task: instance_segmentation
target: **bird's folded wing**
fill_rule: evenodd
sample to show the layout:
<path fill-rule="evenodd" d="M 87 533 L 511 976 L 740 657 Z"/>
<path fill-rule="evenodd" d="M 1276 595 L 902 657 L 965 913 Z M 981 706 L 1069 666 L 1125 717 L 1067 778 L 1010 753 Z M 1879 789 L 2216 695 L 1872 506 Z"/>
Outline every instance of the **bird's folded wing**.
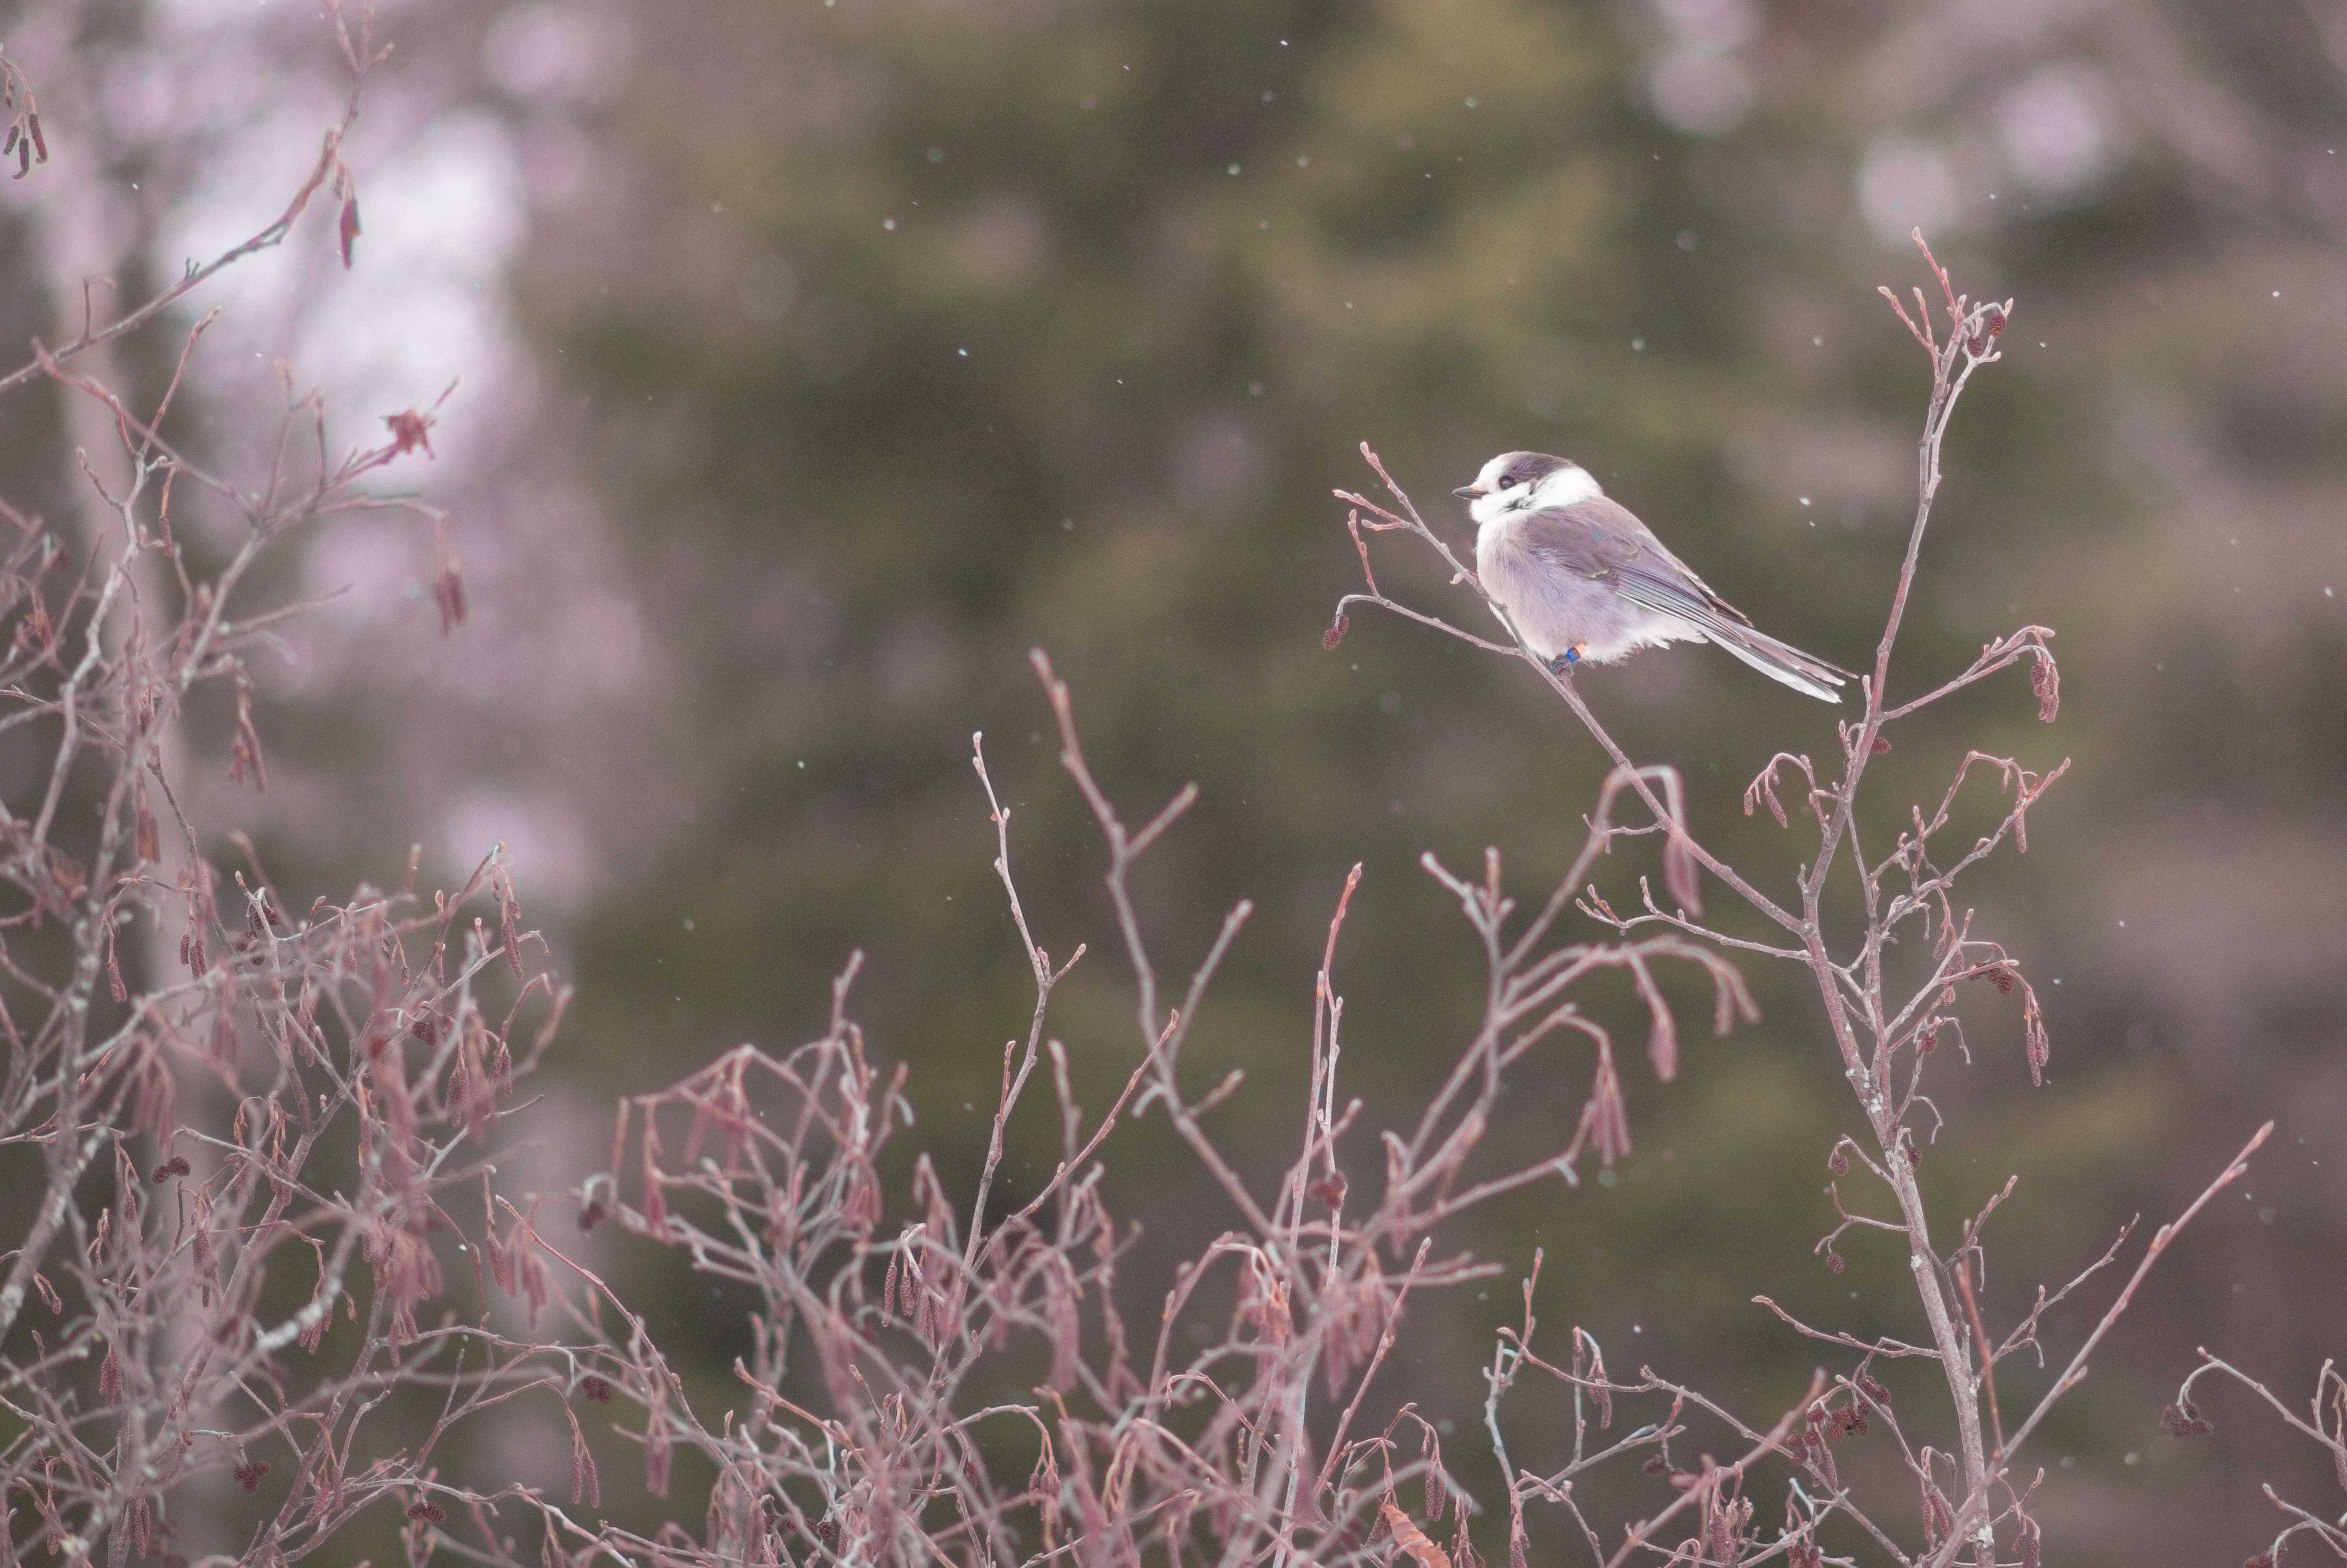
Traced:
<path fill-rule="evenodd" d="M 1521 524 L 1529 548 L 1559 569 L 1612 587 L 1623 600 L 1650 612 L 1673 618 L 1781 679 L 1786 669 L 1808 679 L 1790 682 L 1831 701 L 1832 688 L 1852 678 L 1849 672 L 1757 630 L 1747 616 L 1721 598 L 1662 544 L 1634 514 L 1607 497 L 1596 497 L 1573 506 L 1542 510 Z"/>
<path fill-rule="evenodd" d="M 1604 512 L 1607 507 L 1627 520 L 1632 530 L 1639 528 L 1635 518 L 1601 497 L 1578 505 L 1536 510 L 1512 525 L 1524 548 L 1552 566 L 1576 576 L 1599 580 L 1610 578 L 1618 563 L 1635 555 L 1636 539 Z"/>
<path fill-rule="evenodd" d="M 1626 601 L 1651 611 L 1677 618 L 1708 633 L 1723 636 L 1749 630 L 1749 620 L 1713 594 L 1640 563 L 1616 569 L 1616 590 Z"/>
<path fill-rule="evenodd" d="M 1602 495 L 1567 507 L 1542 510 L 1520 524 L 1530 548 L 1564 570 L 1614 586 L 1624 600 L 1651 611 L 1677 618 L 1699 628 L 1750 626 L 1750 620 L 1723 600 L 1660 542 L 1634 513 Z"/>

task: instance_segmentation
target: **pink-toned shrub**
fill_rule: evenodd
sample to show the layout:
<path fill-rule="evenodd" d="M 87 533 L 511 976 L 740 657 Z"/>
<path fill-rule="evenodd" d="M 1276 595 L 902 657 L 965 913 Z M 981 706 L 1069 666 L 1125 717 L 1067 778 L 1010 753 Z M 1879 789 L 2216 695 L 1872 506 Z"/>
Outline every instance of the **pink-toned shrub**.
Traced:
<path fill-rule="evenodd" d="M 332 12 L 354 97 L 281 219 L 144 303 L 0 377 L 0 393 L 92 400 L 120 440 L 127 481 L 90 475 L 106 527 L 77 536 L 0 503 L 0 727 L 39 736 L 44 788 L 0 820 L 5 1061 L 0 1122 L 12 1201 L 0 1266 L 1 1560 L 350 1561 L 359 1530 L 423 1563 L 912 1563 L 1481 1562 L 1471 1520 L 1518 1565 L 1590 1553 L 1598 1563 L 2037 1562 L 2026 1444 L 2180 1225 L 2244 1169 L 2238 1160 L 2151 1245 L 2049 1390 L 2029 1409 L 2000 1408 L 1998 1363 L 2045 1349 L 2046 1311 L 2118 1260 L 2125 1240 L 2014 1321 L 1992 1323 L 1977 1292 L 1988 1204 L 1936 1241 L 1915 1171 L 1937 1119 L 1925 1080 L 1969 1048 L 1949 1008 L 1968 979 L 2016 997 L 2014 1034 L 2034 1076 L 2052 1049 L 2026 970 L 1954 900 L 1963 873 L 2025 834 L 2027 812 L 2065 769 L 1967 752 L 1937 804 L 1870 856 L 1857 836 L 1868 766 L 1906 715 L 2024 663 L 2041 719 L 2059 705 L 2050 630 L 2024 626 L 1911 700 L 1884 696 L 1952 413 L 1972 374 L 1994 361 L 2010 305 L 1969 303 L 1935 267 L 1948 326 L 1893 304 L 1932 363 L 1915 522 L 1860 707 L 1828 763 L 1780 753 L 1743 796 L 1805 839 L 1785 896 L 1695 839 L 1677 774 L 1625 754 L 1564 677 L 1542 677 L 1613 764 L 1570 870 L 1535 901 L 1511 893 L 1497 850 L 1469 873 L 1426 859 L 1485 952 L 1486 1005 L 1423 1105 L 1380 1127 L 1344 1091 L 1343 1004 L 1329 978 L 1358 871 L 1330 914 L 1292 1147 L 1268 1167 L 1218 1141 L 1214 1113 L 1245 1081 L 1196 1082 L 1184 1060 L 1200 1000 L 1251 914 L 1244 902 L 1179 987 L 1159 976 L 1128 878 L 1139 858 L 1173 842 L 1191 789 L 1134 827 L 1092 777 L 1068 686 L 1035 655 L 1066 766 L 1108 847 L 1107 887 L 1134 995 L 1130 1074 L 1106 1107 L 1079 1106 L 1050 1009 L 1081 947 L 1055 960 L 1019 897 L 1010 815 L 973 745 L 1035 1002 L 1024 1036 L 1008 1044 L 988 1155 L 976 1172 L 913 1160 L 909 1192 L 891 1192 L 882 1153 L 909 1127 L 905 1069 L 880 1067 L 850 1012 L 851 962 L 821 1037 L 786 1051 L 745 1045 L 619 1111 L 610 1166 L 564 1202 L 503 1191 L 490 1156 L 564 1009 L 497 852 L 452 894 L 362 887 L 341 905 L 289 909 L 248 844 L 233 857 L 182 810 L 171 744 L 200 687 L 233 694 L 231 776 L 267 788 L 245 658 L 304 607 L 265 600 L 251 568 L 286 538 L 360 512 L 401 512 L 431 532 L 444 630 L 467 609 L 445 518 L 367 487 L 380 469 L 429 450 L 430 410 L 390 414 L 386 444 L 330 460 L 323 408 L 294 396 L 263 488 L 231 485 L 161 435 L 170 396 L 205 368 L 198 324 L 159 407 L 135 406 L 82 365 L 241 256 L 284 241 L 322 192 L 340 204 L 333 241 L 347 265 L 361 231 L 342 146 L 377 45 Z M 1649 1071 L 1676 1077 L 1680 1025 L 1659 976 L 1677 967 L 1706 987 L 1716 1031 L 1754 1016 L 1739 962 L 1803 967 L 1869 1132 L 1827 1153 L 1840 1223 L 1815 1245 L 1831 1267 L 1851 1231 L 1884 1238 L 1911 1257 L 1920 1332 L 1911 1343 L 1783 1318 L 1833 1363 L 1788 1408 L 1748 1412 L 1650 1369 L 1621 1374 L 1588 1332 L 1538 1332 L 1530 1260 L 1459 1252 L 1451 1222 L 1498 1195 L 1614 1163 L 1632 1146 L 1619 1027 L 1582 1004 L 1584 979 L 1626 975 Z M 1489 1361 L 1484 1429 L 1503 1490 L 1471 1496 L 1433 1425 L 1379 1387 L 1412 1296 L 1523 1269 L 1523 1307 Z M 1102 1197 L 1102 1153 L 1122 1126 L 1160 1114 L 1220 1194 L 1225 1226 L 1144 1313 L 1115 1298 L 1123 1238 Z M 687 1386 L 673 1343 L 596 1269 L 579 1232 L 627 1233 L 752 1301 L 752 1344 L 723 1390 Z M 1531 656 L 1378 591 L 1367 535 L 1406 533 L 1474 581 L 1379 466 L 1391 502 L 1344 494 L 1368 588 L 1337 608 L 1380 607 L 1507 658 Z M 490 1410 L 560 1428 L 573 1455 L 568 1491 L 523 1485 L 450 1434 Z M 608 1512 L 587 1417 L 637 1444 L 648 1492 L 667 1497 L 690 1454 L 702 1512 L 640 1528 Z M 1534 1158 L 1502 1162 L 1487 1132 L 1510 1085 L 1567 1071 L 1587 1085 L 1580 1115 Z M 1056 1100 L 1061 1146 L 1055 1172 L 1015 1207 L 994 1195 L 1011 1115 L 1031 1091 Z M 1612 1463 L 1668 1482 L 1643 1518 L 1594 1518 L 1573 1482 Z M 1659 883 L 1617 909 L 1589 881 L 1597 858 L 1654 838 Z M 1947 1408 L 1894 1411 L 1875 1364 L 1900 1356 L 1939 1364 Z M 1846 1482 L 1836 1450 L 1879 1430 L 1908 1474 L 1879 1496 Z M 1767 942 L 1705 924 L 1707 881 L 1774 924 Z M 1513 1430 L 1571 1430 L 1571 1460 L 1543 1471 L 1511 1456 Z M 46 154 L 27 85 L 8 64 L 11 149 Z M 2340 1385 L 2326 1374 L 2309 1433 L 2339 1450 Z M 988 1394 L 1041 1347 L 1044 1384 L 1009 1399 Z M 196 507 L 233 546 L 217 559 L 183 537 Z M 227 1538 L 227 1487 L 255 1500 Z M 1828 908 L 1837 878 L 1857 896 L 1854 919 Z M 2169 1425 L 2204 1430 L 2186 1389 Z M 2340 1532 L 2305 1513 L 2282 1539 Z M 1880 1207 L 1841 1189 L 1861 1168 Z"/>

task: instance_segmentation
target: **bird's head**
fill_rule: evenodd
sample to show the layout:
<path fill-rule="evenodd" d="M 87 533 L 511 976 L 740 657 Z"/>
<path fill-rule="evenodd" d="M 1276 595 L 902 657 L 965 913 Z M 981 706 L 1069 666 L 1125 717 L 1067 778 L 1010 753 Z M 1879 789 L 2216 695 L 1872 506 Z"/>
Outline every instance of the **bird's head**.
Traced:
<path fill-rule="evenodd" d="M 1595 479 L 1575 462 L 1549 455 L 1521 451 L 1500 454 L 1486 463 L 1472 484 L 1456 488 L 1454 494 L 1470 502 L 1470 517 L 1479 525 L 1489 524 L 1517 512 L 1566 506 L 1603 493 Z"/>

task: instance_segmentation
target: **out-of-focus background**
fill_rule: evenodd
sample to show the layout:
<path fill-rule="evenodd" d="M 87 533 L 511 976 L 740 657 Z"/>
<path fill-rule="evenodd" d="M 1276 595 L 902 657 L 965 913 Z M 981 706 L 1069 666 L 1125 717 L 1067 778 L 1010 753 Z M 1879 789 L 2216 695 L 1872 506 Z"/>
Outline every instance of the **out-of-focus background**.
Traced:
<path fill-rule="evenodd" d="M 1522 669 L 1358 614 L 1336 651 L 1320 645 L 1334 598 L 1358 582 L 1342 510 L 1328 495 L 1368 481 L 1369 443 L 1462 541 L 1448 490 L 1512 446 L 1580 458 L 1763 627 L 1849 665 L 1869 659 L 1913 503 L 1924 359 L 1872 290 L 1929 281 L 1908 239 L 1919 226 L 1975 297 L 2013 295 L 2004 362 L 1982 374 L 1957 419 L 1897 692 L 1958 669 L 1985 641 L 2028 621 L 2059 631 L 2059 722 L 2043 728 L 2018 673 L 1902 729 L 1881 764 L 1875 843 L 1934 799 L 1968 746 L 2074 769 L 1970 886 L 2037 984 L 2055 1042 L 2050 1082 L 2031 1090 L 2010 1004 L 1967 1001 L 1971 1062 L 1939 1068 L 1946 1133 L 1925 1152 L 1942 1233 L 2018 1171 L 1991 1232 L 1991 1315 L 2010 1318 L 2142 1213 L 2147 1229 L 2196 1193 L 2262 1118 L 2271 1149 L 2157 1273 L 2041 1450 L 2048 1558 L 2076 1563 L 2239 1561 L 2280 1524 L 2258 1482 L 2320 1501 L 2335 1485 L 2245 1400 L 2213 1400 L 2214 1438 L 2177 1440 L 2155 1428 L 2196 1344 L 2219 1348 L 2295 1402 L 2324 1355 L 2347 1354 L 2347 9 L 2332 0 L 402 3 L 347 152 L 365 231 L 346 274 L 329 217 L 196 302 L 226 307 L 183 436 L 231 466 L 274 425 L 278 358 L 329 393 L 345 445 L 379 439 L 381 416 L 456 382 L 433 435 L 436 458 L 406 472 L 456 515 L 474 624 L 444 644 L 428 593 L 429 546 L 407 534 L 343 531 L 313 549 L 283 589 L 353 590 L 298 630 L 265 695 L 272 790 L 231 791 L 222 762 L 190 762 L 211 820 L 248 822 L 296 907 L 361 878 L 393 880 L 419 840 L 444 878 L 495 840 L 579 989 L 533 1155 L 549 1190 L 575 1182 L 606 1139 L 614 1098 L 678 1076 L 742 1039 L 784 1044 L 815 1024 L 830 976 L 861 948 L 856 1009 L 883 1057 L 911 1067 L 917 1132 L 950 1173 L 980 1153 L 1004 1040 L 1023 1027 L 1030 989 L 989 863 L 993 854 L 969 737 L 986 732 L 1028 909 L 1055 953 L 1091 942 L 1055 1027 L 1089 1105 L 1104 1103 L 1138 1047 L 1098 880 L 1102 853 L 1044 739 L 1050 716 L 1026 663 L 1047 648 L 1073 685 L 1093 764 L 1136 812 L 1195 779 L 1198 807 L 1141 876 L 1162 963 L 1184 972 L 1241 897 L 1260 909 L 1202 1016 L 1191 1066 L 1201 1083 L 1244 1066 L 1253 1084 L 1216 1117 L 1260 1173 L 1297 1126 L 1312 970 L 1346 869 L 1368 868 L 1338 959 L 1351 1091 L 1398 1115 L 1447 1060 L 1480 1002 L 1478 955 L 1454 907 L 1415 864 L 1490 846 L 1532 895 L 1571 854 L 1600 758 Z M 1750 1303 L 1764 1290 L 1814 1321 L 1917 1337 L 1903 1258 L 1849 1237 L 1832 1275 L 1809 1244 L 1831 1225 L 1823 1162 L 1856 1121 L 1799 976 L 1755 964 L 1766 1019 L 1719 1041 L 1695 1031 L 1680 1081 L 1630 1083 L 1635 1152 L 1608 1185 L 1556 1184 L 1494 1209 L 1460 1239 L 1516 1271 L 1544 1248 L 1539 1311 L 1727 1399 L 1762 1425 L 1819 1358 Z M 198 1 L 0 4 L 0 31 L 40 92 L 53 161 L 0 192 L 0 359 L 78 323 L 83 278 L 108 279 L 124 301 L 280 209 L 343 89 L 330 33 L 309 7 Z M 1737 804 L 1777 749 L 1831 754 L 1831 714 L 1711 651 L 1673 649 L 1582 677 L 1581 689 L 1636 756 L 1678 765 L 1705 835 L 1788 897 L 1809 842 Z M 1415 1306 L 1389 1389 L 1471 1435 L 1512 1284 Z M 1145 1315 L 1163 1261 L 1233 1219 L 1157 1121 L 1112 1173 L 1112 1207 L 1146 1228 L 1130 1288 Z M 18 504 L 78 506 L 69 440 L 55 409 L 12 405 L 0 467 Z M 648 1270 L 635 1286 L 722 1382 L 741 1303 Z M 1584 1067 L 1560 1056 L 1518 1094 L 1515 1147 L 1556 1135 L 1585 1091 Z M 1415 551 L 1381 548 L 1380 579 L 1430 610 L 1470 614 Z M 1056 1125 L 1046 1109 L 1014 1127 L 1013 1188 L 1048 1174 Z M 2065 1358 L 2108 1298 L 2106 1283 L 2052 1317 L 2049 1352 Z M 176 330 L 122 351 L 122 374 L 152 376 Z"/>

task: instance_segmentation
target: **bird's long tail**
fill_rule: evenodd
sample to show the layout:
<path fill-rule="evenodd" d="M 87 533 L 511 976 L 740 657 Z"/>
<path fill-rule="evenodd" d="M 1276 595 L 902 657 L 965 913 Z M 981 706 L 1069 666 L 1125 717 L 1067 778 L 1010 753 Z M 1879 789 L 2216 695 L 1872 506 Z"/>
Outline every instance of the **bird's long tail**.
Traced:
<path fill-rule="evenodd" d="M 1740 660 L 1775 680 L 1818 700 L 1839 703 L 1841 699 L 1839 688 L 1854 678 L 1851 673 L 1747 627 L 1729 623 L 1706 629 L 1709 639 Z"/>

